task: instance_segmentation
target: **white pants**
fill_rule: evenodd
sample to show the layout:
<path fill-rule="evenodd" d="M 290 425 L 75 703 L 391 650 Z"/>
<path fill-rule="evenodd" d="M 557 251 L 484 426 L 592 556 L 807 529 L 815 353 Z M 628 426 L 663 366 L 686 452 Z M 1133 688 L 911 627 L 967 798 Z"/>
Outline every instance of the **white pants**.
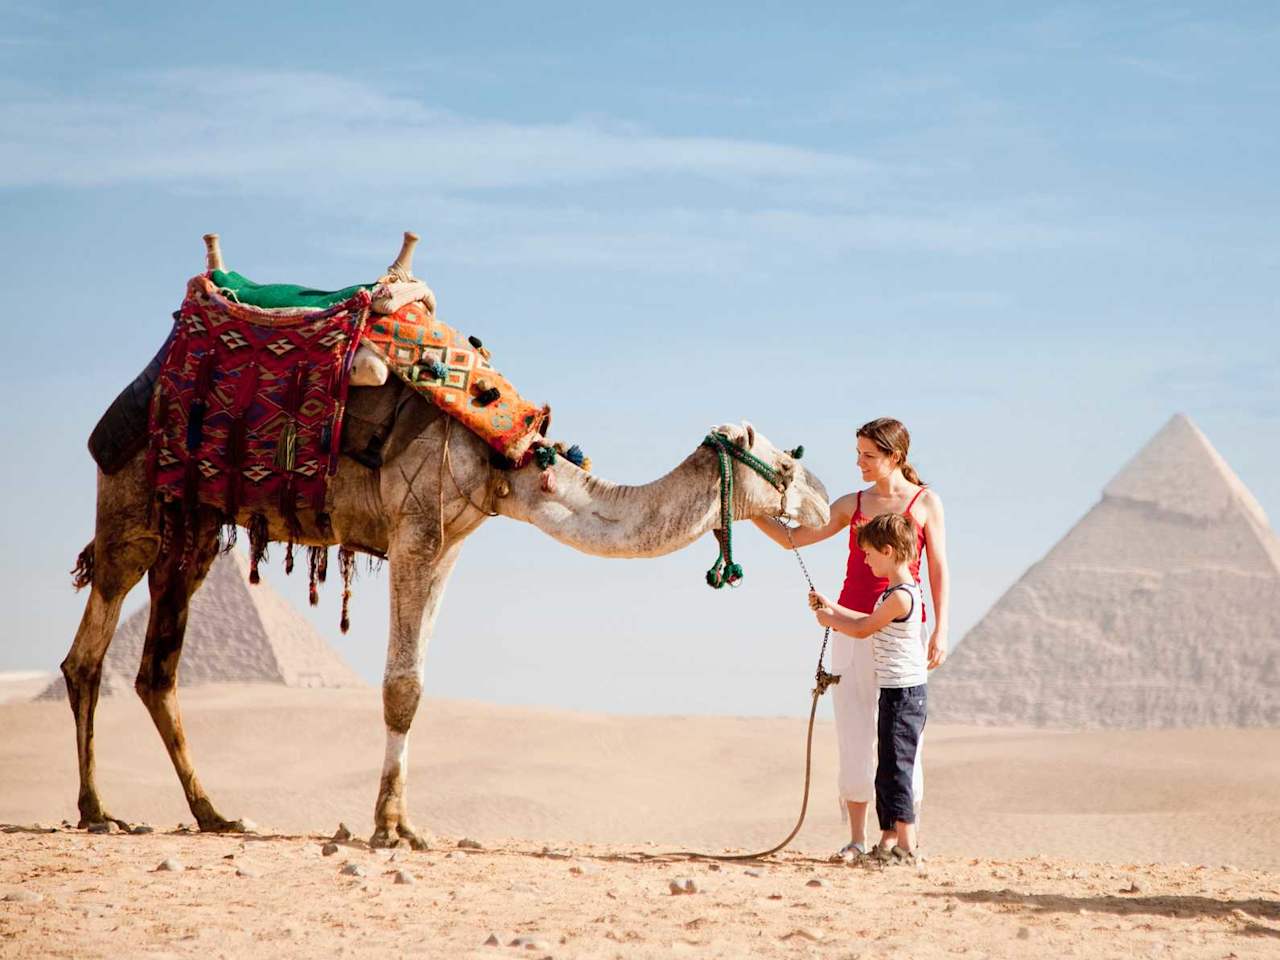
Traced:
<path fill-rule="evenodd" d="M 879 690 L 876 678 L 871 640 L 851 637 L 833 630 L 831 641 L 831 672 L 840 675 L 840 682 L 831 687 L 839 761 L 837 787 L 841 816 L 847 820 L 847 802 L 868 803 L 875 801 L 876 744 Z M 925 794 L 922 759 L 924 740 L 923 733 L 916 754 L 912 780 L 914 804 L 918 810 Z M 921 644 L 927 644 L 926 624 L 921 625 Z"/>

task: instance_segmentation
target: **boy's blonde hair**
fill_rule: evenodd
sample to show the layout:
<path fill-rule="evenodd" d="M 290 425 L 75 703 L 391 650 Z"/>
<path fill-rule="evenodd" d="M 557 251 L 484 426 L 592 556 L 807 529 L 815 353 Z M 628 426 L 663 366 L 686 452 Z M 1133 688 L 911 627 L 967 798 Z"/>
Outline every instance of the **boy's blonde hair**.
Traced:
<path fill-rule="evenodd" d="M 857 531 L 857 544 L 865 551 L 869 549 L 882 550 L 888 548 L 898 563 L 908 563 L 916 559 L 918 547 L 917 527 L 913 520 L 903 515 L 894 513 L 886 513 L 873 518 Z"/>

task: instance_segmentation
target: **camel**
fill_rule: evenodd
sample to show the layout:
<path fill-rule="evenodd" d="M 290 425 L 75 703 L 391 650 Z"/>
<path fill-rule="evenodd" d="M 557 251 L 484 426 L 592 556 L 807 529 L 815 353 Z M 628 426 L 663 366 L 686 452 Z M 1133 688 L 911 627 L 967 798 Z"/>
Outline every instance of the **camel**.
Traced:
<path fill-rule="evenodd" d="M 408 734 L 421 697 L 428 642 L 462 544 L 491 515 L 527 522 L 577 551 L 604 557 L 646 559 L 679 550 L 721 525 L 720 476 L 716 451 L 701 445 L 661 479 L 639 486 L 614 485 L 560 458 L 548 468 L 498 469 L 486 444 L 421 397 L 391 384 L 352 389 L 345 425 L 346 449 L 360 449 L 392 405 L 401 408 L 376 470 L 344 455 L 328 489 L 332 530 L 325 536 L 305 528 L 300 543 L 313 546 L 352 545 L 388 560 L 391 616 L 383 688 L 386 747 L 370 845 L 427 847 L 426 837 L 410 822 L 406 800 Z M 164 552 L 153 516 L 143 451 L 113 474 L 98 473 L 95 532 L 80 561 L 91 590 L 71 649 L 61 666 L 75 720 L 79 770 L 80 828 L 111 821 L 127 829 L 129 824 L 106 811 L 95 782 L 94 721 L 103 661 L 128 591 L 147 573 L 151 599 L 150 618 L 135 687 L 163 741 L 201 832 L 243 832 L 246 822 L 221 816 L 197 776 L 181 723 L 176 684 L 189 600 L 204 578 L 220 546 L 218 516 L 201 511 L 194 523 L 194 548 L 181 563 L 177 551 Z M 830 512 L 824 487 L 792 454 L 781 451 L 746 422 L 715 430 L 774 469 L 781 481 L 776 487 L 734 459 L 733 509 L 736 519 L 776 516 L 810 527 L 826 525 Z M 268 516 L 271 539 L 290 538 L 283 516 Z"/>

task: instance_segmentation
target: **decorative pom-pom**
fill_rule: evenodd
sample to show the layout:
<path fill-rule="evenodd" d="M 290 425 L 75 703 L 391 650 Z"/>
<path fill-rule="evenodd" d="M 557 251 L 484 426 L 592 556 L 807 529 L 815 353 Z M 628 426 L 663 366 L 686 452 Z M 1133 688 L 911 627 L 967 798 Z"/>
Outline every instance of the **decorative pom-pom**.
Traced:
<path fill-rule="evenodd" d="M 535 449 L 535 459 L 539 468 L 545 470 L 554 464 L 556 459 L 556 450 L 552 447 L 540 446 Z"/>
<path fill-rule="evenodd" d="M 805 449 L 803 445 L 799 445 L 792 450 L 787 452 L 792 458 L 798 460 L 803 457 Z"/>
<path fill-rule="evenodd" d="M 483 349 L 483 344 L 479 337 L 473 336 L 468 336 L 468 341 L 472 347 L 478 350 Z"/>
<path fill-rule="evenodd" d="M 568 461 L 581 468 L 586 459 L 584 452 L 576 443 L 568 448 L 564 455 Z"/>

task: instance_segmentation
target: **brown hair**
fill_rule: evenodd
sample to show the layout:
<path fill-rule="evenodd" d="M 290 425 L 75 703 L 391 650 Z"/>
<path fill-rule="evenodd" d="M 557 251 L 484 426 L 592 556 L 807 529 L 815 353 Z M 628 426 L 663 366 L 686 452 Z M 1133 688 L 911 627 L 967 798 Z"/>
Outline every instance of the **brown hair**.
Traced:
<path fill-rule="evenodd" d="M 868 439 L 883 453 L 888 456 L 899 455 L 901 472 L 909 482 L 921 486 L 925 485 L 907 458 L 910 444 L 910 436 L 908 430 L 900 421 L 890 418 L 878 418 L 862 425 L 857 431 L 857 436 Z"/>
<path fill-rule="evenodd" d="M 916 559 L 918 544 L 917 528 L 913 520 L 903 515 L 894 513 L 886 513 L 874 517 L 859 529 L 857 535 L 857 543 L 864 552 L 870 549 L 881 550 L 887 548 L 891 550 L 896 563 L 908 563 Z"/>

